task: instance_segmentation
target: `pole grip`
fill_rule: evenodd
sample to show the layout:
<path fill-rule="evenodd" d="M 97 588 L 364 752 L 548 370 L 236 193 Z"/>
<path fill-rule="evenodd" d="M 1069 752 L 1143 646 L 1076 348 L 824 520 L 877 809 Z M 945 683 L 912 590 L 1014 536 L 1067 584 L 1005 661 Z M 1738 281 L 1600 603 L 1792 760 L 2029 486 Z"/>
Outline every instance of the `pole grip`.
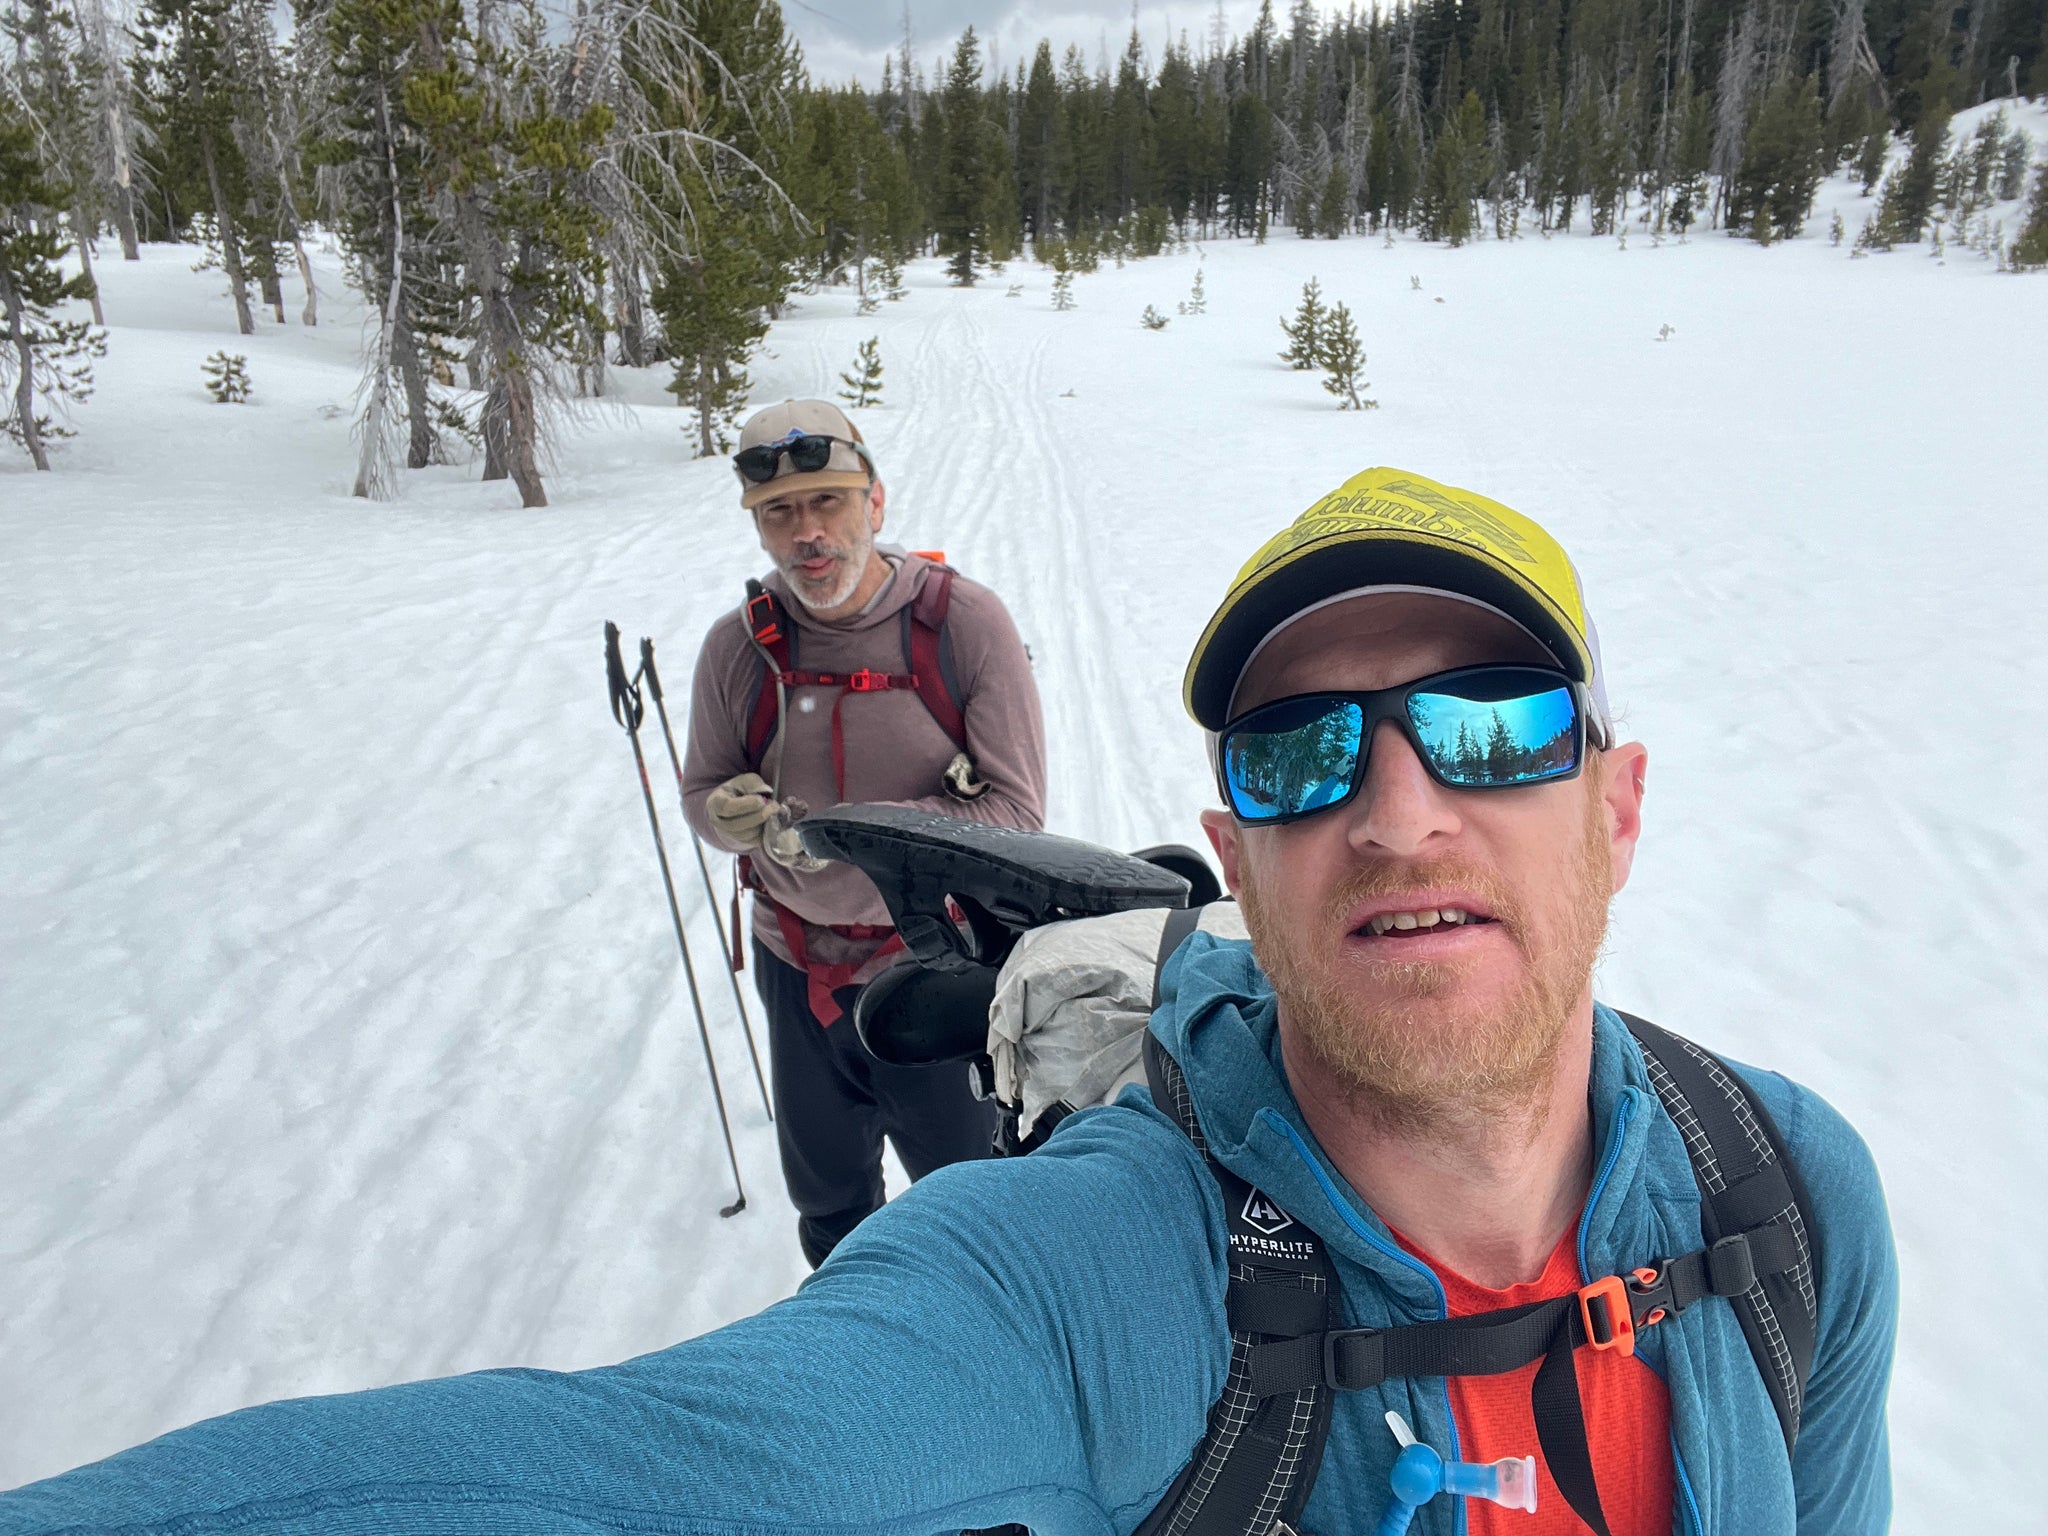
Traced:
<path fill-rule="evenodd" d="M 629 733 L 636 732 L 644 715 L 644 707 L 637 690 L 627 678 L 620 649 L 620 632 L 615 623 L 606 620 L 604 626 L 606 665 L 611 707 L 616 722 Z"/>
<path fill-rule="evenodd" d="M 640 643 L 640 671 L 656 701 L 662 701 L 664 697 L 663 690 L 655 663 L 653 641 L 648 637 L 643 637 Z"/>

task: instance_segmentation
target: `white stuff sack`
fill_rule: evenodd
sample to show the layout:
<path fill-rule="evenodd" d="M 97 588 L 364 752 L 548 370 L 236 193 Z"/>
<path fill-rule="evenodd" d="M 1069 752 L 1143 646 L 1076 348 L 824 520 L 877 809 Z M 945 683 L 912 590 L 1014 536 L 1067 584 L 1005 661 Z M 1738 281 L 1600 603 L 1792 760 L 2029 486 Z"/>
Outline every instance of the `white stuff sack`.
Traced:
<path fill-rule="evenodd" d="M 1111 1102 L 1126 1084 L 1143 1083 L 1142 1035 L 1150 1016 L 1167 909 L 1152 908 L 1053 923 L 1024 932 L 1002 968 L 990 1010 L 989 1047 L 996 1098 L 1019 1111 L 1018 1135 L 1029 1138 L 1045 1110 L 1059 1104 L 1070 1110 Z M 1196 930 L 1239 941 L 1248 936 L 1236 903 L 1222 900 L 1203 908 Z"/>

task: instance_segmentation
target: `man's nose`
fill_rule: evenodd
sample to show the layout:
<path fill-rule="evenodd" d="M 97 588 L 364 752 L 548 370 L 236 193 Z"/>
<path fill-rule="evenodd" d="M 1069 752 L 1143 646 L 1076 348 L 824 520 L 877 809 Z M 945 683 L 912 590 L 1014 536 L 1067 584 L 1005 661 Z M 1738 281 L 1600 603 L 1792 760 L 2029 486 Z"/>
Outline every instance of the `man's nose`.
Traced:
<path fill-rule="evenodd" d="M 1390 720 L 1379 721 L 1371 739 L 1365 780 L 1354 803 L 1349 834 L 1353 846 L 1407 858 L 1422 853 L 1435 841 L 1455 834 L 1461 825 L 1454 796 L 1431 777 L 1406 735 Z"/>

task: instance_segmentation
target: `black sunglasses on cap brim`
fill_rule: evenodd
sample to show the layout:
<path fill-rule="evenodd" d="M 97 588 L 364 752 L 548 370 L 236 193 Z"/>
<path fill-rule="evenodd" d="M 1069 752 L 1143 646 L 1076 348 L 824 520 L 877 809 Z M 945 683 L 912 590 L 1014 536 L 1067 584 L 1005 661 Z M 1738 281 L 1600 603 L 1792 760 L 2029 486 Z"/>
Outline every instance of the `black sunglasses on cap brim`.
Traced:
<path fill-rule="evenodd" d="M 853 449 L 872 476 L 875 472 L 873 460 L 863 444 L 857 441 L 826 434 L 792 432 L 780 440 L 743 449 L 733 455 L 733 464 L 744 482 L 763 485 L 777 476 L 780 459 L 787 454 L 793 471 L 813 473 L 824 469 L 829 463 L 834 445 L 843 444 Z"/>
<path fill-rule="evenodd" d="M 1583 768 L 1588 736 L 1585 690 L 1562 672 L 1539 666 L 1477 666 L 1433 674 L 1396 687 L 1368 692 L 1326 692 L 1293 696 L 1261 705 L 1224 726 L 1216 741 L 1218 785 L 1234 818 L 1243 825 L 1278 825 L 1347 804 L 1363 785 L 1375 728 L 1382 719 L 1396 723 L 1433 779 L 1449 789 L 1510 789 L 1571 778 Z"/>

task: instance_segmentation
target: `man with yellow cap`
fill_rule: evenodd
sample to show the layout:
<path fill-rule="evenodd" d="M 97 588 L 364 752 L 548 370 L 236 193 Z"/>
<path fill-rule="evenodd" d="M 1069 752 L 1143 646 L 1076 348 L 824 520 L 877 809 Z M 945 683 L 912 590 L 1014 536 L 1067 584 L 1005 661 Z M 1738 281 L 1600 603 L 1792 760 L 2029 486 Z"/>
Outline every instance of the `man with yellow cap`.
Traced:
<path fill-rule="evenodd" d="M 1874 1536 L 1890 1523 L 1886 1420 L 1898 1286 L 1881 1185 L 1862 1141 L 1817 1095 L 1771 1072 L 1738 1065 L 1593 1001 L 1592 968 L 1641 832 L 1646 752 L 1614 729 L 1581 583 L 1560 548 L 1536 523 L 1487 498 L 1396 470 L 1368 470 L 1323 499 L 1248 562 L 1194 649 L 1185 696 L 1208 737 L 1222 805 L 1202 816 L 1251 937 L 1167 930 L 1143 1089 L 1069 1116 L 1032 1156 L 945 1169 L 863 1224 L 796 1297 L 728 1328 L 622 1365 L 564 1376 L 486 1375 L 238 1414 L 0 1500 L 0 1532 L 142 1527 L 187 1531 L 648 1530 L 775 1536 L 803 1528 L 891 1536 L 1018 1525 L 1039 1536 L 1361 1536 L 1368 1532 L 1736 1536 Z"/>

